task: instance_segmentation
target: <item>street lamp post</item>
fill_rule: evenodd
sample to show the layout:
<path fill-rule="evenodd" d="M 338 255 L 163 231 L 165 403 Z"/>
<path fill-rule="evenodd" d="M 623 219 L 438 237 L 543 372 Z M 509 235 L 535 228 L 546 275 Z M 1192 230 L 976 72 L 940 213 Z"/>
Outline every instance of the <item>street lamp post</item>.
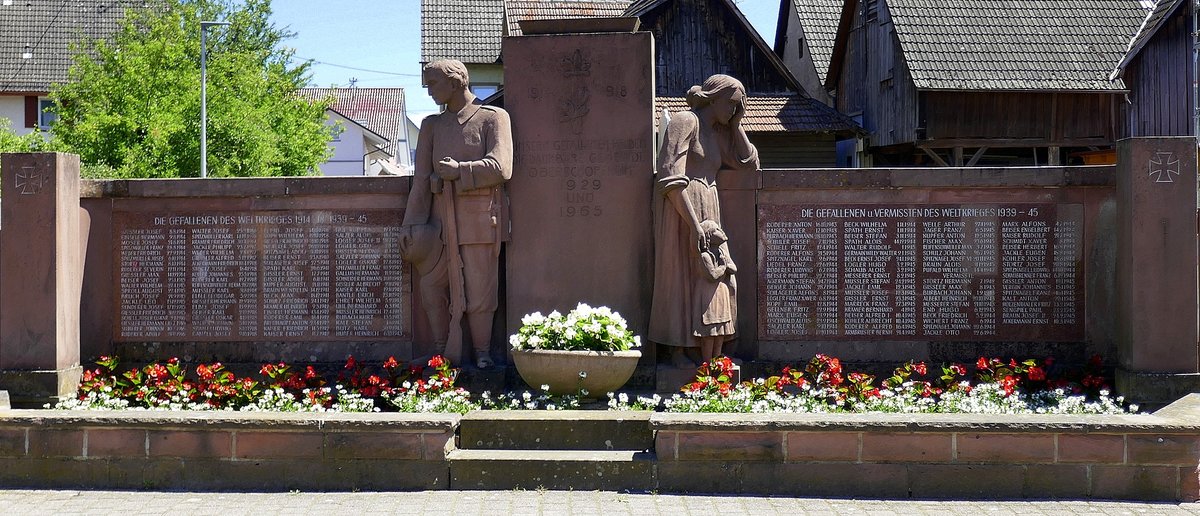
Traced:
<path fill-rule="evenodd" d="M 201 50 L 200 57 L 201 79 L 201 116 L 200 139 L 200 177 L 203 178 L 207 177 L 207 142 L 206 138 L 207 126 L 207 119 L 206 70 L 206 58 L 207 52 L 206 37 L 207 31 L 210 27 L 217 26 L 225 26 L 230 24 L 228 22 L 206 21 L 200 21 Z"/>

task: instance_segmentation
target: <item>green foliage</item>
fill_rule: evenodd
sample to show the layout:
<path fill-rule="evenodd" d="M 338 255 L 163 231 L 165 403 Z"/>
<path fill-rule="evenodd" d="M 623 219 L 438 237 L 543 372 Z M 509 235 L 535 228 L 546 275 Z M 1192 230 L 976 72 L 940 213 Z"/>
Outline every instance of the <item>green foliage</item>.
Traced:
<path fill-rule="evenodd" d="M 53 144 L 46 139 L 42 133 L 35 131 L 25 135 L 19 135 L 12 129 L 10 120 L 6 118 L 0 118 L 0 154 L 7 153 L 46 152 L 53 151 Z"/>
<path fill-rule="evenodd" d="M 290 34 L 270 24 L 271 0 L 163 0 L 162 7 L 130 11 L 111 41 L 98 41 L 76 48 L 67 84 L 54 86 L 51 93 L 59 116 L 51 129 L 63 147 L 80 155 L 88 175 L 114 177 L 197 177 L 200 171 L 200 20 L 225 20 L 232 25 L 208 29 L 208 174 L 214 177 L 302 175 L 314 173 L 318 164 L 328 159 L 330 134 L 323 124 L 328 101 L 312 103 L 298 96 L 296 91 L 307 82 L 310 64 L 288 65 L 294 51 L 281 45 Z"/>

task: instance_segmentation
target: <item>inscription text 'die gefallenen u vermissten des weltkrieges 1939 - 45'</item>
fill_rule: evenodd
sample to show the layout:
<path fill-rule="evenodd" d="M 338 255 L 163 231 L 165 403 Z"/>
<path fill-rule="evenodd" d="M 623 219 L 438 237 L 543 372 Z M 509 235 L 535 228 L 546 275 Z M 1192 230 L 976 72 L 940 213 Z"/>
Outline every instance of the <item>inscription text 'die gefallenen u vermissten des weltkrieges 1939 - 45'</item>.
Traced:
<path fill-rule="evenodd" d="M 901 340 L 1017 340 L 1034 337 L 1067 340 L 1082 339 L 1082 206 L 1045 203 L 992 205 L 765 205 L 760 208 L 760 338 L 782 340 L 845 340 L 866 338 Z"/>

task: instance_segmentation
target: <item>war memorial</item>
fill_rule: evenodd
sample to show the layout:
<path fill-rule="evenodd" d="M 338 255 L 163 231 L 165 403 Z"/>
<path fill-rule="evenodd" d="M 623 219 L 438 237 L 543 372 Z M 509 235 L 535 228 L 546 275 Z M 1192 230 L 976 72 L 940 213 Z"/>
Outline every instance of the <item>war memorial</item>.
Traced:
<path fill-rule="evenodd" d="M 0 410 L 0 485 L 275 490 L 558 488 L 860 496 L 935 497 L 1200 499 L 1200 396 L 1200 348 L 1197 337 L 1197 147 L 1191 138 L 1134 138 L 1120 141 L 1116 166 L 764 169 L 739 127 L 746 94 L 732 77 L 715 77 L 687 93 L 694 110 L 674 113 L 662 128 L 654 108 L 654 38 L 603 21 L 528 27 L 523 36 L 504 39 L 504 109 L 463 100 L 452 68 L 440 68 L 429 93 L 453 108 L 423 126 L 414 177 L 81 181 L 78 157 L 62 154 L 3 155 L 3 230 L 0 234 L 0 384 L 17 410 Z M 520 386 L 504 346 L 525 313 L 569 309 L 580 301 L 617 309 L 646 343 L 630 389 L 670 393 L 695 375 L 695 361 L 724 353 L 738 358 L 744 375 L 823 353 L 866 366 L 916 360 L 940 363 L 971 361 L 980 356 L 1053 356 L 1076 363 L 1101 354 L 1115 370 L 1118 392 L 1158 410 L 1149 415 L 1099 416 L 900 414 L 703 414 L 475 411 L 464 415 L 23 411 L 74 393 L 87 360 L 104 354 L 145 363 L 170 358 L 253 366 L 266 362 L 341 364 L 347 356 L 376 361 L 445 355 L 462 367 L 465 383 L 498 390 Z"/>

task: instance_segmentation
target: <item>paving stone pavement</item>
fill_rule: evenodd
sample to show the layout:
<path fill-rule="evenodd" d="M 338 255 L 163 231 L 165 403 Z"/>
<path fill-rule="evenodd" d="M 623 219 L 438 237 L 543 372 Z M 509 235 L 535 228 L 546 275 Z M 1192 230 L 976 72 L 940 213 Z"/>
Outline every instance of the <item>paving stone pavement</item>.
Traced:
<path fill-rule="evenodd" d="M 1066 515 L 1200 515 L 1200 504 L 1148 503 L 1113 501 L 969 501 L 863 500 L 703 495 L 643 494 L 570 491 L 452 491 L 340 493 L 220 493 L 42 490 L 0 490 L 0 514 L 75 516 L 105 514 L 138 515 L 337 514 L 371 515 L 416 514 L 493 515 L 509 514 L 584 515 L 761 515 L 766 514 L 904 516 L 963 514 L 977 516 L 1006 515 L 1060 516 Z"/>

